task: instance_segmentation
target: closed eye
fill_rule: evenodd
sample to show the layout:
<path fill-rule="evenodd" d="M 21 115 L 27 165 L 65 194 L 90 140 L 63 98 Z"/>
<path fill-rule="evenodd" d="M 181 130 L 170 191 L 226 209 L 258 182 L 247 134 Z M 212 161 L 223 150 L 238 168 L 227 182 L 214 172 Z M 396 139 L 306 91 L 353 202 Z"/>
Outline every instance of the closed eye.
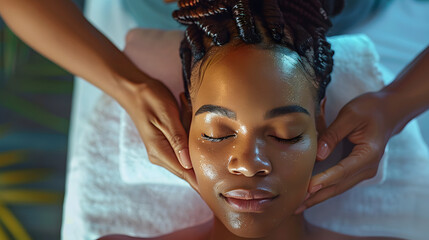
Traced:
<path fill-rule="evenodd" d="M 299 135 L 293 138 L 287 139 L 280 138 L 273 135 L 269 135 L 269 136 L 274 138 L 277 141 L 281 143 L 285 143 L 292 144 L 299 142 L 301 139 L 302 141 L 303 135 L 301 135 L 303 134 Z"/>
<path fill-rule="evenodd" d="M 219 142 L 223 140 L 227 139 L 231 137 L 235 137 L 235 135 L 230 135 L 222 137 L 217 138 L 213 137 L 211 137 L 205 134 L 201 134 L 202 138 L 205 140 L 211 141 L 214 142 Z"/>

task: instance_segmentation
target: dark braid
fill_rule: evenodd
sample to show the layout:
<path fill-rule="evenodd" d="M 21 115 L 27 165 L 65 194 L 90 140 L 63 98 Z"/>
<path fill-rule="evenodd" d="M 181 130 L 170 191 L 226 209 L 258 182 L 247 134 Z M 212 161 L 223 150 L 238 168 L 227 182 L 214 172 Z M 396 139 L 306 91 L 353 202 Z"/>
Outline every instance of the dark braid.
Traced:
<path fill-rule="evenodd" d="M 224 45 L 224 44 L 228 43 L 229 39 L 229 33 L 227 29 L 221 24 L 219 24 L 219 20 L 214 17 L 213 17 L 203 21 L 197 21 L 195 24 L 204 32 L 211 38 L 212 38 L 214 43 L 218 46 Z"/>
<path fill-rule="evenodd" d="M 255 23 L 252 13 L 251 15 L 250 3 L 249 5 L 250 0 L 237 0 L 236 3 L 232 7 L 232 12 L 241 38 L 245 43 L 254 44 L 262 42 L 261 36 L 257 32 Z"/>
<path fill-rule="evenodd" d="M 185 95 L 187 99 L 190 99 L 188 88 L 191 84 L 190 85 L 191 71 L 191 64 L 188 64 L 191 62 L 192 58 L 192 52 L 191 52 L 187 38 L 184 38 L 181 43 L 180 48 L 180 55 L 182 66 L 182 74 L 184 82 Z"/>
<path fill-rule="evenodd" d="M 284 35 L 284 31 L 285 25 L 283 13 L 280 10 L 278 0 L 266 0 L 264 3 L 263 9 L 264 17 L 265 21 L 264 22 L 271 35 L 272 38 L 277 42 L 282 43 Z"/>
<path fill-rule="evenodd" d="M 205 49 L 203 41 L 202 30 L 197 27 L 197 25 L 191 25 L 186 29 L 185 33 L 185 37 L 188 42 L 193 56 L 196 62 L 200 60 L 204 57 L 205 53 Z"/>
<path fill-rule="evenodd" d="M 266 38 L 274 42 L 285 46 L 295 51 L 310 64 L 315 76 L 315 85 L 318 90 L 318 102 L 324 97 L 326 88 L 331 80 L 330 76 L 333 66 L 333 51 L 326 39 L 326 32 L 332 26 L 328 17 L 339 13 L 344 5 L 343 0 L 178 0 L 180 9 L 173 12 L 173 17 L 179 22 L 188 26 L 180 50 L 180 55 L 182 60 L 185 91 L 186 96 L 190 99 L 189 92 L 191 72 L 194 64 L 203 58 L 210 47 L 204 41 L 204 35 L 211 39 L 212 45 L 220 46 L 230 42 L 230 31 L 236 31 L 242 41 L 248 44 L 259 44 L 265 39 L 261 34 L 266 32 Z M 259 19 L 265 29 L 258 29 L 256 23 Z M 237 29 L 228 29 L 233 24 Z"/>
<path fill-rule="evenodd" d="M 174 11 L 173 13 L 173 17 L 179 22 L 186 25 L 190 25 L 193 24 L 200 19 L 206 18 L 212 16 L 220 15 L 224 13 L 227 13 L 228 9 L 221 3 L 214 5 L 204 4 L 202 5 L 198 5 L 193 8 L 186 8 L 182 9 L 179 11 Z"/>

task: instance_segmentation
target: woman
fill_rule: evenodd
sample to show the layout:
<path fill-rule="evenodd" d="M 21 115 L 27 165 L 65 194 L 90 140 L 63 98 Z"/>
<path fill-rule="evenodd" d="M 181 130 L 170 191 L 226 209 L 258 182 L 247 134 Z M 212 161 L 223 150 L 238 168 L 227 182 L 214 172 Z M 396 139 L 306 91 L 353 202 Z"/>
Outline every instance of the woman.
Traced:
<path fill-rule="evenodd" d="M 277 5 L 277 1 L 243 1 L 213 2 L 208 6 L 196 1 L 180 1 L 181 9 L 173 14 L 181 22 L 189 25 L 181 49 L 185 90 L 183 119 L 192 119 L 184 124 L 189 127 L 189 150 L 195 175 L 186 179 L 213 211 L 215 216 L 213 221 L 164 236 L 155 239 L 243 239 L 247 238 L 264 239 L 362 239 L 336 233 L 310 225 L 305 220 L 299 207 L 308 197 L 307 190 L 316 158 L 318 129 L 324 129 L 324 100 L 325 89 L 330 79 L 333 53 L 324 35 L 330 24 L 324 9 L 315 1 L 311 4 L 300 2 Z M 110 235 L 101 239 L 135 239 L 127 237 Z M 367 171 L 368 178 L 376 173 Z"/>
<path fill-rule="evenodd" d="M 37 1 L 27 0 L 0 0 L 0 15 L 6 23 L 20 38 L 37 51 L 72 73 L 83 78 L 117 100 L 132 117 L 144 142 L 159 153 L 160 157 L 151 157 L 151 161 L 165 167 L 182 178 L 191 176 L 193 172 L 185 169 L 192 168 L 189 158 L 186 132 L 180 123 L 177 105 L 169 90 L 160 82 L 137 69 L 108 39 L 86 20 L 77 7 L 69 0 L 41 0 Z M 424 77 L 429 69 L 425 67 L 429 59 L 429 49 L 426 49 L 398 78 L 388 92 L 393 94 L 386 94 L 382 96 L 371 94 L 359 97 L 345 108 L 334 123 L 322 137 L 319 143 L 318 160 L 324 160 L 330 154 L 341 139 L 351 135 L 355 136 L 351 141 L 360 147 L 342 162 L 342 167 L 335 166 L 322 175 L 315 176 L 310 184 L 309 192 L 314 193 L 303 206 L 307 208 L 339 194 L 335 189 L 348 189 L 367 178 L 354 178 L 362 169 L 377 168 L 388 139 L 399 131 L 408 121 L 428 109 L 429 101 L 426 93 L 429 85 Z M 406 98 L 409 105 L 395 104 L 395 100 Z M 151 119 L 158 119 L 163 125 L 154 125 Z M 373 132 L 379 133 L 384 138 L 377 138 Z M 400 105 L 401 114 L 396 113 Z M 382 107 L 384 111 L 373 111 Z M 386 109 L 386 105 L 394 106 Z"/>

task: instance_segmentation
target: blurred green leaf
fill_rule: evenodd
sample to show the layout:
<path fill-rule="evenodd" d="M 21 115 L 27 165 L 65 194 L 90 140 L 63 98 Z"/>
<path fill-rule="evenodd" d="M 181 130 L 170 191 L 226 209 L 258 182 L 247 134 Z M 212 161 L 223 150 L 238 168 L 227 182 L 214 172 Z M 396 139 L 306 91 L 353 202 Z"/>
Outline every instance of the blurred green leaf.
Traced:
<path fill-rule="evenodd" d="M 19 41 L 18 39 L 12 32 L 9 28 L 5 28 L 4 37 L 5 37 L 3 45 L 4 45 L 4 62 L 5 66 L 4 73 L 6 80 L 10 78 L 10 77 L 14 71 L 16 66 L 16 58 L 18 45 Z"/>
<path fill-rule="evenodd" d="M 15 189 L 11 190 L 7 189 L 2 189 L 0 192 L 0 201 L 5 203 L 12 204 L 52 204 L 59 203 L 63 200 L 63 195 L 57 192 L 37 190 L 21 190 Z"/>
<path fill-rule="evenodd" d="M 0 239 L 5 240 L 10 240 L 10 239 L 6 233 L 1 225 L 0 226 Z"/>
<path fill-rule="evenodd" d="M 21 43 L 22 44 L 18 44 L 18 53 L 17 58 L 19 59 L 18 61 L 19 63 L 23 63 L 27 62 L 30 56 L 31 49 L 28 45 Z"/>
<path fill-rule="evenodd" d="M 0 204 L 0 219 L 1 221 L 9 231 L 14 238 L 14 239 L 25 240 L 29 240 L 31 239 L 27 232 L 16 217 L 13 214 L 13 213 L 2 204 Z"/>
<path fill-rule="evenodd" d="M 25 75 L 29 77 L 33 76 L 52 77 L 71 75 L 67 71 L 58 66 L 51 62 L 46 59 L 43 61 L 32 61 L 27 64 L 21 66 L 19 70 L 20 74 L 24 73 Z"/>
<path fill-rule="evenodd" d="M 26 100 L 13 95 L 1 89 L 0 90 L 0 105 L 1 105 L 37 123 L 48 128 L 67 135 L 68 131 L 69 122 L 67 119 L 59 117 L 53 114 L 39 106 L 32 103 Z"/>
<path fill-rule="evenodd" d="M 11 131 L 11 125 L 9 124 L 2 124 L 4 125 L 0 125 L 0 138 L 5 135 L 9 132 Z"/>
<path fill-rule="evenodd" d="M 50 170 L 44 169 L 26 169 L 24 170 L 11 170 L 6 172 L 0 173 L 0 186 L 4 186 L 7 185 L 7 186 L 25 183 L 31 183 L 42 180 L 49 176 L 51 172 Z"/>
<path fill-rule="evenodd" d="M 72 94 L 73 88 L 73 81 L 65 81 L 36 77 L 31 78 L 21 79 L 13 79 L 7 87 L 14 92 L 23 93 L 50 94 Z M 18 78 L 18 76 L 13 77 Z"/>
<path fill-rule="evenodd" d="M 9 152 L 1 153 L 0 154 L 0 167 L 4 167 L 18 163 L 22 161 L 23 161 L 25 155 L 24 155 L 23 151 L 7 151 Z"/>

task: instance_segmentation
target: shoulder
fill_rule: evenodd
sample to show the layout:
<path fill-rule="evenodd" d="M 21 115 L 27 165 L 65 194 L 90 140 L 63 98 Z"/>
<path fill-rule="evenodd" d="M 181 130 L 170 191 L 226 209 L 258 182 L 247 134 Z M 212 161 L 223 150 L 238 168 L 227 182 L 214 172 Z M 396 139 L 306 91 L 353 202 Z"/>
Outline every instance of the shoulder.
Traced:
<path fill-rule="evenodd" d="M 208 221 L 208 222 L 195 226 L 176 231 L 169 234 L 151 238 L 144 238 L 132 237 L 124 235 L 110 235 L 104 236 L 96 240 L 191 240 L 189 239 L 196 240 L 203 240 L 208 238 L 212 225 L 212 221 Z"/>
<path fill-rule="evenodd" d="M 355 236 L 347 235 L 336 232 L 326 229 L 310 224 L 307 225 L 307 226 L 309 230 L 310 230 L 312 234 L 310 239 L 325 240 L 403 240 L 405 239 L 390 237 L 383 237 L 379 236 L 375 237 L 369 237 Z"/>
<path fill-rule="evenodd" d="M 362 237 L 358 239 L 369 240 L 406 240 L 401 238 L 387 237 Z"/>
<path fill-rule="evenodd" d="M 114 235 L 107 235 L 97 239 L 98 240 L 136 240 L 151 239 L 149 238 L 140 238 L 132 237 L 124 235 L 112 234 Z"/>

